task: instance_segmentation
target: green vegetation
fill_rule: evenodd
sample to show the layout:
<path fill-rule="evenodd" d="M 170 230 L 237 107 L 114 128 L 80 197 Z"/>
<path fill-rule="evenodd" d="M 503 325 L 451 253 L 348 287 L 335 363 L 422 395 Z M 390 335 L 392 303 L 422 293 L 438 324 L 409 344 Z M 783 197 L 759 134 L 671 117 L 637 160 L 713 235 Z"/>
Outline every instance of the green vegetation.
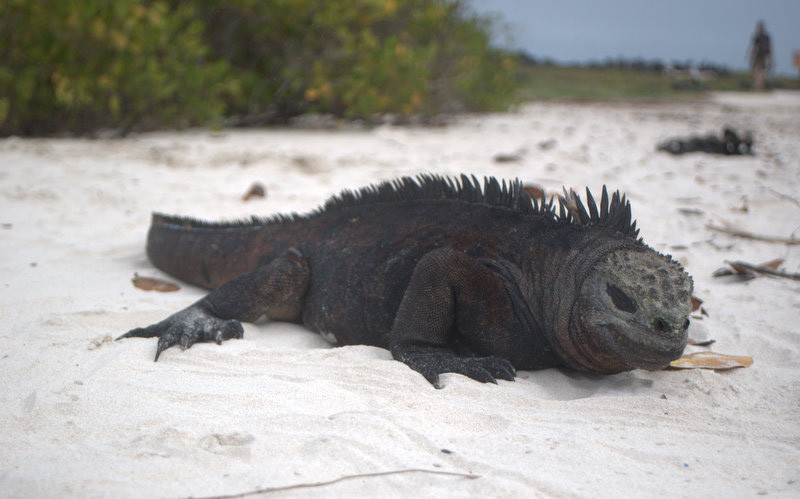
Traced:
<path fill-rule="evenodd" d="M 680 92 L 673 89 L 671 80 L 658 73 L 633 71 L 629 69 L 573 67 L 567 67 L 548 65 L 538 65 L 520 69 L 520 96 L 525 99 L 607 100 L 652 99 L 674 98 L 687 96 L 687 92 Z M 694 95 L 698 92 L 693 92 L 689 95 Z"/>
<path fill-rule="evenodd" d="M 414 0 L 339 0 L 335 2 L 320 2 L 312 0 L 213 0 L 199 6 L 201 18 L 205 21 L 209 43 L 218 58 L 229 62 L 242 83 L 241 91 L 229 101 L 231 112 L 245 115 L 264 114 L 280 119 L 307 112 L 329 113 L 348 118 L 368 118 L 375 113 L 430 114 L 461 109 L 480 110 L 502 109 L 508 106 L 513 88 L 512 62 L 489 49 L 489 27 L 483 19 L 470 16 L 458 1 Z"/>
<path fill-rule="evenodd" d="M 164 2 L 68 0 L 5 0 L 0 6 L 0 110 L 0 134 L 45 134 L 66 131 L 79 133 L 103 127 L 115 127 L 126 131 L 134 127 L 176 126 L 202 122 L 219 115 L 223 109 L 221 96 L 235 87 L 224 78 L 227 68 L 225 61 L 205 62 L 208 50 L 203 41 L 203 27 L 189 8 L 171 8 Z"/>
<path fill-rule="evenodd" d="M 168 0 L 2 0 L 0 10 L 0 135 L 91 134 L 103 128 L 122 133 L 162 128 L 229 123 L 253 124 L 281 123 L 303 113 L 323 113 L 342 118 L 370 120 L 385 115 L 426 117 L 442 113 L 504 110 L 518 101 L 533 99 L 601 100 L 698 98 L 707 90 L 744 90 L 750 76 L 738 74 L 701 82 L 671 78 L 657 71 L 641 71 L 623 67 L 563 67 L 531 63 L 531 59 L 490 48 L 491 22 L 468 11 L 461 0 L 209 0 L 202 2 Z M 783 87 L 797 88 L 797 79 L 772 80 Z"/>
<path fill-rule="evenodd" d="M 514 94 L 514 61 L 489 47 L 489 25 L 485 19 L 469 14 L 458 0 L 339 0 L 333 3 L 310 0 L 210 0 L 206 2 L 151 0 L 5 0 L 0 7 L 0 134 L 90 133 L 103 127 L 124 131 L 219 123 L 224 116 L 257 116 L 262 122 L 279 122 L 306 112 L 329 113 L 340 117 L 369 119 L 377 113 L 428 115 L 463 110 L 498 110 L 507 108 Z"/>
<path fill-rule="evenodd" d="M 751 88 L 751 76 L 744 72 L 737 72 L 701 81 L 693 80 L 687 77 L 669 76 L 659 72 L 617 68 L 542 65 L 528 65 L 520 64 L 517 71 L 518 87 L 516 91 L 519 100 L 567 100 L 590 101 L 639 100 L 681 100 L 702 98 L 710 91 L 745 91 Z M 792 78 L 779 77 L 768 80 L 769 87 L 777 88 L 800 88 L 800 81 Z"/>

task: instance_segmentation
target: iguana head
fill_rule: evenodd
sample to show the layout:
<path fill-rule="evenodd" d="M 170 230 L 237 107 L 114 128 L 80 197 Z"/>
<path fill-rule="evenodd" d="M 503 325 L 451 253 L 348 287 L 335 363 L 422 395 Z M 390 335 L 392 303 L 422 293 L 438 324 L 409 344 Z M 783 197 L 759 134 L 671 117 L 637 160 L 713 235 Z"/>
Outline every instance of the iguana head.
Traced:
<path fill-rule="evenodd" d="M 579 288 L 569 321 L 568 362 L 588 371 L 610 373 L 639 368 L 659 370 L 681 355 L 687 343 L 687 331 L 691 309 L 692 279 L 677 262 L 643 245 L 642 247 L 622 248 L 608 253 L 594 265 Z"/>

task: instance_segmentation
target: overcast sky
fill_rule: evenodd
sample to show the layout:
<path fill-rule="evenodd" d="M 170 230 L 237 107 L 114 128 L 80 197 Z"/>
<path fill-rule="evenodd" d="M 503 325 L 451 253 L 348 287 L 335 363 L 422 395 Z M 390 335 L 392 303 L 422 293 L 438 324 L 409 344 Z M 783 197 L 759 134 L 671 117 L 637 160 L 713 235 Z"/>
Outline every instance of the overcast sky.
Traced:
<path fill-rule="evenodd" d="M 618 57 L 631 58 L 659 59 L 665 62 L 691 60 L 697 63 L 706 61 L 738 69 L 747 68 L 746 51 L 757 21 L 763 20 L 772 39 L 777 73 L 797 75 L 799 71 L 792 66 L 792 52 L 800 49 L 800 0 L 558 0 L 554 1 L 532 0 L 467 0 L 475 12 L 499 14 L 499 20 L 506 25 L 512 47 L 523 49 L 534 56 L 552 58 L 560 62 L 584 62 Z M 499 34 L 497 42 L 507 47 L 508 42 Z"/>

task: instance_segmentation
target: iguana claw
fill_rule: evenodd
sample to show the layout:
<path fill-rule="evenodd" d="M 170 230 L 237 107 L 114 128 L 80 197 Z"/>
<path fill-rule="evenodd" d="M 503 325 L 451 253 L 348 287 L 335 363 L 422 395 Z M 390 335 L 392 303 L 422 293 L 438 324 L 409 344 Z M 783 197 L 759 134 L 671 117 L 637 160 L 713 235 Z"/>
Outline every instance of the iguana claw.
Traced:
<path fill-rule="evenodd" d="M 232 319 L 228 320 L 217 317 L 205 311 L 197 305 L 192 305 L 160 322 L 144 328 L 138 328 L 131 330 L 117 338 L 117 340 L 130 337 L 159 337 L 154 361 L 157 361 L 161 353 L 168 348 L 178 343 L 183 350 L 190 348 L 195 342 L 213 341 L 219 345 L 226 339 L 243 337 L 243 329 L 240 322 Z"/>
<path fill-rule="evenodd" d="M 437 389 L 443 388 L 439 381 L 439 374 L 451 372 L 464 375 L 479 382 L 497 384 L 497 379 L 502 379 L 508 381 L 514 381 L 516 370 L 508 360 L 496 356 L 480 357 L 461 357 L 456 355 L 451 351 L 444 349 L 409 348 L 405 349 L 401 348 L 394 349 L 393 353 L 397 359 L 402 361 L 421 374 Z"/>

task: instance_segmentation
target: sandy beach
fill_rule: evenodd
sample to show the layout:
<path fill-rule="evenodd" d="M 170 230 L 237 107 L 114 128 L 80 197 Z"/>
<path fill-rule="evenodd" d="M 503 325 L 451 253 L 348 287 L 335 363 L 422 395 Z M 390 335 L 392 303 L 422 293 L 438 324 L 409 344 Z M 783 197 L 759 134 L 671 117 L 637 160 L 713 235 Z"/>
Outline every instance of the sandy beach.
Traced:
<path fill-rule="evenodd" d="M 800 281 L 764 276 L 745 282 L 711 276 L 726 260 L 758 263 L 780 258 L 784 272 L 800 273 L 800 246 L 741 238 L 708 229 L 713 224 L 780 238 L 800 237 L 800 93 L 778 92 L 763 94 L 718 94 L 698 103 L 531 103 L 509 114 L 460 117 L 448 126 L 308 129 L 199 130 L 145 134 L 119 139 L 0 139 L 0 340 L 0 370 L 5 386 L 0 392 L 0 497 L 204 497 L 344 479 L 332 484 L 273 492 L 285 497 L 800 497 Z M 151 324 L 196 301 L 204 292 L 157 271 L 148 261 L 143 247 L 152 210 L 216 220 L 312 210 L 340 190 L 425 172 L 518 178 L 557 193 L 563 186 L 599 192 L 603 185 L 626 192 L 646 243 L 677 258 L 692 276 L 707 315 L 692 321 L 689 337 L 716 340 L 712 346 L 687 348 L 753 357 L 752 367 L 724 371 L 696 370 L 633 371 L 606 377 L 561 370 L 521 371 L 515 382 L 481 384 L 460 375 L 445 374 L 441 391 L 379 347 L 334 347 L 301 326 L 279 323 L 246 324 L 244 339 L 166 350 L 155 364 L 153 339 L 111 340 L 131 328 Z M 754 156 L 671 155 L 655 150 L 660 140 L 696 133 L 719 133 L 725 125 L 754 133 Z M 182 289 L 171 293 L 146 292 L 131 285 L 135 273 L 175 281 Z M 266 186 L 266 199 L 241 200 L 254 181 Z"/>

